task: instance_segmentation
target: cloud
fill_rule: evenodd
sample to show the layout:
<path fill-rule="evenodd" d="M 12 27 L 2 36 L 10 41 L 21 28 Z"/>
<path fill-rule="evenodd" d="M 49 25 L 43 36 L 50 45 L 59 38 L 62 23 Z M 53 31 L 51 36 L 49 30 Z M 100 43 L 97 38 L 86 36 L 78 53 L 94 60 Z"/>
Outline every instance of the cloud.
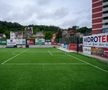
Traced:
<path fill-rule="evenodd" d="M 50 0 L 38 0 L 37 4 L 38 3 L 40 5 L 47 5 L 52 1 Z"/>
<path fill-rule="evenodd" d="M 67 8 L 61 8 L 59 9 L 54 12 L 54 16 L 58 18 L 63 18 L 68 15 L 69 12 L 68 12 Z"/>
<path fill-rule="evenodd" d="M 53 11 L 54 12 L 50 11 L 51 12 L 48 11 L 44 12 L 46 11 L 41 11 L 41 13 L 36 14 L 38 15 L 37 17 L 39 20 L 46 19 L 44 20 L 48 19 L 46 20 L 50 19 L 54 20 L 55 19 L 59 19 L 63 18 L 68 15 L 68 10 L 67 12 L 66 8 L 62 8 L 58 9 Z"/>
<path fill-rule="evenodd" d="M 75 0 L 0 0 L 0 20 L 4 20 L 9 21 L 16 22 L 20 23 L 24 25 L 33 24 L 37 24 L 54 25 L 59 26 L 63 28 L 72 27 L 70 26 L 75 25 L 86 26 L 91 27 L 91 1 L 89 0 L 79 0 L 78 2 Z"/>
<path fill-rule="evenodd" d="M 72 19 L 68 19 L 64 20 L 64 21 L 60 26 L 67 28 L 70 27 L 78 25 L 79 19 L 78 18 L 74 18 Z"/>

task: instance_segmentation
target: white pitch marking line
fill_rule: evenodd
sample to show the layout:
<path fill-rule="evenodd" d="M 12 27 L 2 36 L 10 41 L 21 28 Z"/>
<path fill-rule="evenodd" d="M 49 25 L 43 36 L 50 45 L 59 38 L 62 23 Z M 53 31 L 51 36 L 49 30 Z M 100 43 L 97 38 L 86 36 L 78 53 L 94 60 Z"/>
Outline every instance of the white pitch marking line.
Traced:
<path fill-rule="evenodd" d="M 82 60 L 82 59 L 76 57 L 71 55 L 67 55 L 74 58 L 84 63 L 88 64 L 88 65 L 93 67 L 104 72 L 108 73 L 108 71 L 97 66 L 87 62 Z"/>
<path fill-rule="evenodd" d="M 2 63 L 0 64 L 4 64 L 9 61 L 22 54 L 26 51 L 28 50 L 25 50 L 20 53 L 6 60 Z"/>
<path fill-rule="evenodd" d="M 7 64 L 3 64 L 6 65 L 88 65 L 84 63 L 5 63 Z"/>
<path fill-rule="evenodd" d="M 54 56 L 53 55 L 51 51 L 48 51 L 48 53 L 50 56 Z"/>

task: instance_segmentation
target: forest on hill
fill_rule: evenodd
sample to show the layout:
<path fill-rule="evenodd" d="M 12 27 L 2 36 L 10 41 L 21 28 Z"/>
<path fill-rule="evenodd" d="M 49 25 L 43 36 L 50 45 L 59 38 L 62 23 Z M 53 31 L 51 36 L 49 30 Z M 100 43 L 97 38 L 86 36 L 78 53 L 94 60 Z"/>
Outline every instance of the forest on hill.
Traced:
<path fill-rule="evenodd" d="M 33 27 L 33 31 L 34 35 L 36 32 L 40 32 L 40 31 L 44 33 L 46 38 L 46 39 L 50 39 L 52 36 L 52 34 L 57 33 L 58 34 L 58 38 L 59 38 L 63 37 L 61 36 L 62 30 L 65 30 L 61 28 L 56 26 L 52 26 L 40 25 L 31 25 L 25 26 L 20 24 L 16 22 L 12 23 L 14 22 L 0 21 L 0 34 L 5 34 L 7 39 L 8 38 L 9 38 L 10 31 L 16 32 L 19 31 L 24 31 L 25 27 Z M 77 31 L 78 32 L 85 34 L 87 34 L 91 33 L 91 28 L 84 27 L 78 28 L 76 27 L 78 26 L 71 26 L 73 27 L 66 29 L 68 30 L 72 29 Z"/>

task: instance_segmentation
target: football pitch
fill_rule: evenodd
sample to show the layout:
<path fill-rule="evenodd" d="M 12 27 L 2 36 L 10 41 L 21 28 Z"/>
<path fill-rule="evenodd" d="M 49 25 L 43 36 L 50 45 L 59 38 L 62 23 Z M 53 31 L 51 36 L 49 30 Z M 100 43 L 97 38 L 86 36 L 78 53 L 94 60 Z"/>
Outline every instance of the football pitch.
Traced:
<path fill-rule="evenodd" d="M 0 90 L 108 90 L 108 64 L 105 63 L 97 59 L 84 56 L 80 54 L 74 53 L 66 53 L 55 48 L 18 48 L 4 48 L 0 49 Z"/>

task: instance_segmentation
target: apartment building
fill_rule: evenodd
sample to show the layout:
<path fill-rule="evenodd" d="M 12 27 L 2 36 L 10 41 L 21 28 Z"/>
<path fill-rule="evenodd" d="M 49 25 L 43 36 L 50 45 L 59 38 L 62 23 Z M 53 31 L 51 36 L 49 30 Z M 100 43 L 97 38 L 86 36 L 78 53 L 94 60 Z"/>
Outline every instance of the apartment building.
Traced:
<path fill-rule="evenodd" d="M 92 34 L 95 34 L 104 33 L 108 32 L 108 0 L 92 0 Z"/>

